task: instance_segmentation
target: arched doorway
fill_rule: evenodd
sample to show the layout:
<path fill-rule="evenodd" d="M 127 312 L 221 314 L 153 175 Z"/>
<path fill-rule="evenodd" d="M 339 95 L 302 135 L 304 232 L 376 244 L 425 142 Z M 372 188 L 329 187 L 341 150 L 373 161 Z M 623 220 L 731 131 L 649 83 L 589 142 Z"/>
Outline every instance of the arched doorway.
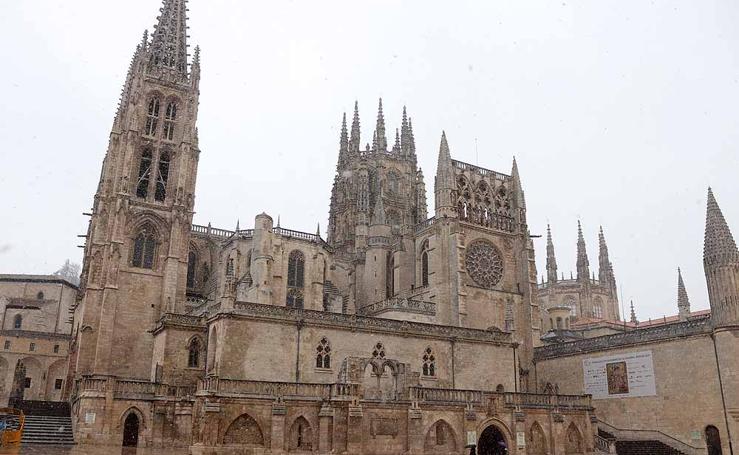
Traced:
<path fill-rule="evenodd" d="M 138 416 L 132 411 L 126 418 L 124 423 L 123 440 L 123 447 L 138 447 L 139 432 L 139 428 L 140 424 Z"/>
<path fill-rule="evenodd" d="M 498 427 L 491 425 L 484 430 L 480 436 L 477 453 L 479 455 L 504 455 L 509 454 L 508 445 L 502 431 Z"/>
<path fill-rule="evenodd" d="M 705 435 L 708 455 L 722 455 L 722 451 L 720 435 L 718 428 L 711 425 L 706 427 L 705 431 Z"/>

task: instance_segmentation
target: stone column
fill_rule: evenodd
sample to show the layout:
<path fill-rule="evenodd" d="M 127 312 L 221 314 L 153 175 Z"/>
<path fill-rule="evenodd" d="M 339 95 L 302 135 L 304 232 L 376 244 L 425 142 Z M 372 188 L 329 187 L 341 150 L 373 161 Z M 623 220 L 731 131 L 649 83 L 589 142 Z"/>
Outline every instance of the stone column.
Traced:
<path fill-rule="evenodd" d="M 319 443 L 318 445 L 319 453 L 329 453 L 332 448 L 332 439 L 333 435 L 328 431 L 334 418 L 334 412 L 330 405 L 326 402 L 324 402 L 319 412 Z"/>
<path fill-rule="evenodd" d="M 358 399 L 349 406 L 349 410 L 347 430 L 347 452 L 353 454 L 361 454 L 363 445 L 363 411 Z"/>
<path fill-rule="evenodd" d="M 424 453 L 424 442 L 423 425 L 422 412 L 417 402 L 413 402 L 408 410 L 408 453 L 414 455 L 420 455 Z"/>
<path fill-rule="evenodd" d="M 285 444 L 285 428 L 286 408 L 285 403 L 278 399 L 272 406 L 272 422 L 270 447 L 273 454 L 281 454 L 286 452 Z"/>

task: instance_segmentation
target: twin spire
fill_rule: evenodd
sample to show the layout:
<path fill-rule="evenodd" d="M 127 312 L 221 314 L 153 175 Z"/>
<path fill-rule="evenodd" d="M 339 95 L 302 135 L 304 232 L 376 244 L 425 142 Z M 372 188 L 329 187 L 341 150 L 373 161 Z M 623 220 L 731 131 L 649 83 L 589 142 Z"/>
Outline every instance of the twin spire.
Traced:
<path fill-rule="evenodd" d="M 412 127 L 412 121 L 407 115 L 407 110 L 403 106 L 403 112 L 401 128 L 396 130 L 394 145 L 389 151 L 383 107 L 381 98 L 380 97 L 377 118 L 371 149 L 368 144 L 368 150 L 379 152 L 391 152 L 398 155 L 410 157 L 415 157 L 415 142 Z M 359 154 L 361 146 L 360 120 L 358 104 L 355 100 L 354 113 L 351 126 L 351 131 L 349 132 L 345 112 L 342 122 L 342 128 L 340 140 L 340 165 L 344 164 L 351 154 Z"/>
<path fill-rule="evenodd" d="M 612 265 L 609 258 L 608 248 L 603 231 L 601 226 L 599 232 L 599 279 L 601 283 L 610 287 L 615 296 L 615 279 Z M 577 280 L 586 280 L 590 279 L 589 259 L 588 258 L 581 222 L 578 219 L 577 260 Z M 548 223 L 547 228 L 547 256 L 546 260 L 547 280 L 551 283 L 556 283 L 558 279 L 557 275 L 558 269 L 552 237 L 551 227 Z"/>
<path fill-rule="evenodd" d="M 155 26 L 150 47 L 150 66 L 167 69 L 175 72 L 181 76 L 187 77 L 188 72 L 187 33 L 187 0 L 164 0 L 158 18 L 158 22 Z"/>

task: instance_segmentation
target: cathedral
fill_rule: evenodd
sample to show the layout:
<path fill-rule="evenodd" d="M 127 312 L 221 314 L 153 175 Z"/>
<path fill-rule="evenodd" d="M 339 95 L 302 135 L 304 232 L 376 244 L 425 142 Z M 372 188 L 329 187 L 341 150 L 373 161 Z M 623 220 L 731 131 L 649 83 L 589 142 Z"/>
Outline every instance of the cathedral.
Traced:
<path fill-rule="evenodd" d="M 75 440 L 79 443 L 155 447 L 188 447 L 193 454 L 270 453 L 427 454 L 535 454 L 607 454 L 610 446 L 633 439 L 623 418 L 632 405 L 645 415 L 640 424 L 654 443 L 665 433 L 703 453 L 717 446 L 702 442 L 709 426 L 723 439 L 724 454 L 738 431 L 737 361 L 726 360 L 721 392 L 723 407 L 716 403 L 713 383 L 701 392 L 713 397 L 688 425 L 664 426 L 648 417 L 673 410 L 642 402 L 664 392 L 632 384 L 632 360 L 607 361 L 596 373 L 585 369 L 616 346 L 626 358 L 632 349 L 648 351 L 653 378 L 668 381 L 668 372 L 653 372 L 679 359 L 660 357 L 661 344 L 694 341 L 703 354 L 709 337 L 725 359 L 738 358 L 739 254 L 712 194 L 708 197 L 711 228 L 706 230 L 707 272 L 712 315 L 663 327 L 615 331 L 600 337 L 561 335 L 573 321 L 619 321 L 616 282 L 602 230 L 598 279 L 591 275 L 583 235 L 579 231 L 577 278 L 558 277 L 551 232 L 548 237 L 546 281 L 539 285 L 522 181 L 515 159 L 507 174 L 452 159 L 453 142 L 441 133 L 433 187 L 434 213 L 428 214 L 426 185 L 417 158 L 414 124 L 404 108 L 394 138 L 388 133 L 381 99 L 371 140 L 361 147 L 359 106 L 342 124 L 326 236 L 289 229 L 266 213 L 256 215 L 252 226 L 230 230 L 194 223 L 197 171 L 200 158 L 197 124 L 201 67 L 199 47 L 188 58 L 186 0 L 164 0 L 155 30 L 138 44 L 128 71 L 96 190 L 84 252 L 82 278 L 73 316 L 66 394 L 71 404 Z"/>

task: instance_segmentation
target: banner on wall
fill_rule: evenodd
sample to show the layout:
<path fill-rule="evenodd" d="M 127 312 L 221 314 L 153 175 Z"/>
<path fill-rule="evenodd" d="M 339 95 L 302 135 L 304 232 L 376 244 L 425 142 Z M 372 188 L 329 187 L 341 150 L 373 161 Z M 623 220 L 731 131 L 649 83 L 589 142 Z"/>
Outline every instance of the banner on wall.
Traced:
<path fill-rule="evenodd" d="M 627 353 L 610 356 L 583 359 L 584 385 L 585 393 L 592 395 L 594 399 L 620 398 L 652 396 L 656 396 L 656 390 L 652 356 L 652 350 L 633 353 Z"/>

